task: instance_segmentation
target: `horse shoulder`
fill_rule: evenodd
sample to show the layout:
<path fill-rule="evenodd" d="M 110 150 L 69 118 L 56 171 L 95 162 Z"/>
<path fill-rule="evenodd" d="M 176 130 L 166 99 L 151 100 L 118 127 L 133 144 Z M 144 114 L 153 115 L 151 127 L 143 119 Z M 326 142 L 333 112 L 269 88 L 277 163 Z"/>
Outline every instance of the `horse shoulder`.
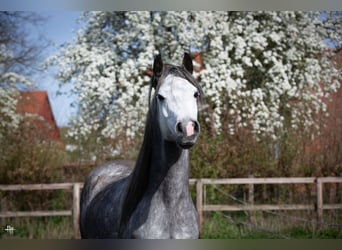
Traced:
<path fill-rule="evenodd" d="M 120 206 L 120 198 L 127 183 L 127 178 L 133 170 L 133 163 L 129 162 L 125 162 L 124 166 L 122 161 L 113 161 L 104 164 L 96 168 L 89 174 L 82 191 L 81 200 L 81 214 L 80 223 L 82 234 L 87 237 L 95 238 L 102 237 L 106 237 L 109 227 L 113 226 L 108 224 L 109 221 L 106 221 L 107 213 L 113 213 L 113 209 L 117 210 L 112 216 L 114 221 L 120 212 L 118 209 Z M 113 207 L 113 202 L 114 200 L 117 204 L 116 208 Z"/>
<path fill-rule="evenodd" d="M 87 179 L 84 185 L 83 192 L 83 201 L 87 206 L 91 200 L 100 192 L 109 185 L 122 179 L 126 177 L 131 173 L 133 168 L 132 165 L 125 165 L 121 164 L 122 162 L 115 161 L 111 161 L 104 164 L 96 168 L 89 174 Z"/>

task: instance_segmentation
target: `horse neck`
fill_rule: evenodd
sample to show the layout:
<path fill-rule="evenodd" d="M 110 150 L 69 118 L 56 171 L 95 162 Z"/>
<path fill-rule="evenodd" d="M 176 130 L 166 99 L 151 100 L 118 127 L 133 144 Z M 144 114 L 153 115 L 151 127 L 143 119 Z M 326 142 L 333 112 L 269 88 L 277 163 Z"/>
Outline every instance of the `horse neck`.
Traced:
<path fill-rule="evenodd" d="M 123 197 L 122 215 L 121 215 L 119 235 L 122 235 L 124 229 L 127 221 L 142 198 L 148 191 L 154 193 L 163 189 L 167 192 L 164 192 L 171 202 L 173 200 L 172 197 L 183 192 L 188 190 L 188 173 L 189 169 L 188 156 L 188 151 L 180 148 L 173 142 L 165 141 L 161 136 L 160 130 L 152 114 L 156 114 L 155 103 L 150 106 L 155 108 L 149 111 L 149 112 L 145 130 L 144 138 L 135 167 L 129 179 L 126 191 Z"/>
<path fill-rule="evenodd" d="M 161 141 L 159 145 L 154 145 L 154 149 L 152 150 L 151 165 L 149 177 L 149 187 L 153 189 L 162 189 L 164 195 L 172 196 L 179 194 L 183 191 L 188 191 L 189 161 L 189 157 L 188 150 L 183 150 L 174 142 L 165 141 Z"/>

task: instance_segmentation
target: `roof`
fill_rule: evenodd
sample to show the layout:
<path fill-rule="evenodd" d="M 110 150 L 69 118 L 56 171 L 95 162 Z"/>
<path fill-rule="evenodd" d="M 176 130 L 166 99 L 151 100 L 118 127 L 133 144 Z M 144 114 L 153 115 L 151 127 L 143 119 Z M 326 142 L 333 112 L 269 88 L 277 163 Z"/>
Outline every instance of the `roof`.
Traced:
<path fill-rule="evenodd" d="M 195 52 L 197 53 L 192 53 L 191 55 L 196 64 L 195 63 L 194 68 L 195 72 L 199 72 L 203 70 L 205 68 L 203 62 L 201 55 L 199 52 Z"/>
<path fill-rule="evenodd" d="M 32 91 L 28 92 L 21 92 L 20 94 L 21 96 L 18 102 L 17 107 L 17 112 L 24 114 L 35 114 L 43 118 L 45 122 L 45 127 L 47 122 L 49 126 L 46 135 L 47 137 L 53 140 L 59 141 L 60 137 L 58 128 L 52 111 L 48 96 L 46 91 Z M 36 119 L 34 121 L 38 127 L 44 126 L 42 122 Z"/>

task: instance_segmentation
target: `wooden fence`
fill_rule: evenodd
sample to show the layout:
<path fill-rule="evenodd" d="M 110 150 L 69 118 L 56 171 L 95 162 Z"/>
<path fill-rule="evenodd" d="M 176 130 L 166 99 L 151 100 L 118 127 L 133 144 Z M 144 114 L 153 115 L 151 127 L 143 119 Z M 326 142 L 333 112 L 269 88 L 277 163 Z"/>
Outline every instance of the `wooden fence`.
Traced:
<path fill-rule="evenodd" d="M 26 191 L 31 190 L 68 190 L 73 189 L 73 202 L 71 210 L 47 211 L 17 211 L 13 212 L 9 211 L 0 211 L 0 218 L 11 217 L 35 217 L 58 216 L 73 216 L 73 226 L 74 238 L 79 238 L 80 234 L 79 233 L 79 225 L 80 203 L 80 191 L 83 186 L 83 183 L 54 183 L 52 184 L 29 184 L 7 185 L 0 185 L 0 191 L 18 191 L 22 190 Z"/>
<path fill-rule="evenodd" d="M 196 186 L 196 205 L 199 216 L 200 227 L 202 230 L 203 222 L 203 212 L 208 211 L 256 211 L 285 210 L 314 210 L 317 214 L 317 227 L 320 228 L 323 223 L 323 210 L 328 209 L 342 209 L 342 204 L 323 204 L 323 183 L 342 183 L 342 177 L 331 177 L 309 178 L 301 178 L 295 177 L 293 178 L 245 178 L 223 179 L 199 179 L 195 180 Z M 282 204 L 272 205 L 270 204 L 254 205 L 254 184 L 312 184 L 316 185 L 316 200 L 314 204 Z M 203 190 L 205 185 L 219 185 L 217 184 L 226 185 L 239 185 L 244 184 L 248 185 L 248 202 L 242 205 L 217 205 L 203 204 Z"/>
<path fill-rule="evenodd" d="M 323 210 L 328 209 L 342 209 L 342 204 L 323 204 L 323 183 L 342 183 L 342 177 L 299 178 L 295 177 L 296 178 L 245 178 L 223 179 L 190 179 L 189 183 L 196 186 L 196 207 L 199 215 L 200 229 L 201 231 L 203 224 L 203 212 L 208 211 L 251 211 L 284 210 L 315 210 L 317 214 L 317 226 L 320 227 L 323 223 Z M 42 184 L 8 185 L 0 185 L 0 191 L 37 190 L 73 190 L 73 202 L 71 210 L 51 211 L 18 211 L 14 212 L 8 211 L 0 211 L 0 218 L 11 217 L 33 217 L 56 216 L 72 216 L 73 220 L 73 226 L 74 238 L 80 238 L 79 227 L 80 201 L 80 191 L 83 186 L 83 183 L 57 183 L 53 184 Z M 315 204 L 282 204 L 272 205 L 268 204 L 256 205 L 254 203 L 254 184 L 312 184 L 316 185 L 316 200 Z M 219 205 L 203 204 L 203 190 L 206 185 L 244 185 L 248 185 L 248 202 L 242 205 Z"/>

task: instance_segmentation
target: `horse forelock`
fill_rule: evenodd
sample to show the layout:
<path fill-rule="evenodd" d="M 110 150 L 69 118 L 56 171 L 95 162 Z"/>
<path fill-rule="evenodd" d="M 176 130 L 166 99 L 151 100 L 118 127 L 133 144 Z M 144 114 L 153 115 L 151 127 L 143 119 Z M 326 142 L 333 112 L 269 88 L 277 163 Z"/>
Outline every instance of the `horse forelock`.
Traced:
<path fill-rule="evenodd" d="M 198 100 L 202 101 L 204 100 L 204 96 L 203 91 L 197 80 L 193 77 L 193 75 L 189 72 L 182 66 L 177 66 L 169 64 L 165 64 L 164 67 L 163 71 L 160 77 L 152 76 L 152 86 L 156 89 L 152 98 L 155 98 L 161 86 L 164 82 L 165 78 L 170 75 L 174 75 L 174 76 L 183 78 L 193 85 L 194 86 L 195 86 L 200 94 L 200 99 Z M 149 100 L 151 100 L 151 91 L 150 93 Z"/>

